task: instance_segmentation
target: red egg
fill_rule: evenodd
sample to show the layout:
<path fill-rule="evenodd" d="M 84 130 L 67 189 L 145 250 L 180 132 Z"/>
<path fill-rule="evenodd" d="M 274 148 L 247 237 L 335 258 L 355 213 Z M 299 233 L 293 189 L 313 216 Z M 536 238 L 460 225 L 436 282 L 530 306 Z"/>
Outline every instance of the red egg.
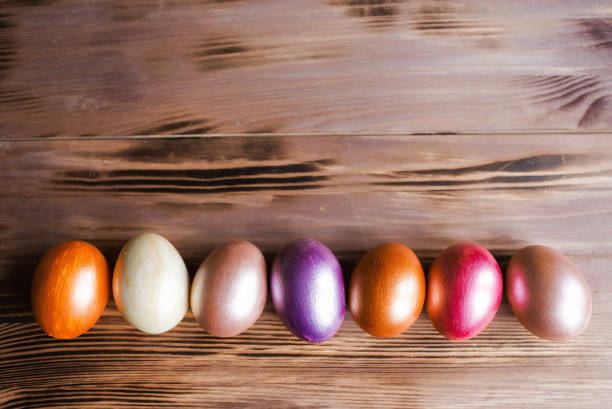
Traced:
<path fill-rule="evenodd" d="M 109 297 L 110 287 L 110 276 L 106 260 L 100 251 L 91 244 L 81 241 L 70 241 L 59 244 L 48 251 L 42 258 L 37 267 L 32 281 L 31 296 L 32 307 L 36 320 L 44 331 L 50 336 L 61 339 L 67 339 L 76 337 L 84 333 L 95 324 L 104 310 Z"/>
<path fill-rule="evenodd" d="M 450 247 L 441 252 L 432 265 L 429 272 L 426 308 L 431 321 L 439 332 L 446 337 L 453 340 L 464 340 L 474 337 L 488 325 L 495 315 L 500 304 L 503 288 L 503 281 L 500 269 L 494 257 L 485 248 L 473 243 L 461 243 Z"/>

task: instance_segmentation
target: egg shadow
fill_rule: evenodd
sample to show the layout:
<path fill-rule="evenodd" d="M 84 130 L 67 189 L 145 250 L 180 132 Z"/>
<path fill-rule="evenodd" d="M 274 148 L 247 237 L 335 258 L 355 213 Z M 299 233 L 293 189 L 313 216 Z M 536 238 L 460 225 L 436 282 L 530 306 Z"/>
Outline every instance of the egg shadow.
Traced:
<path fill-rule="evenodd" d="M 2 293 L 0 296 L 0 315 L 2 318 L 2 323 L 35 323 L 34 315 L 31 309 L 30 298 L 30 288 L 33 274 L 39 259 L 42 257 L 42 254 L 32 253 L 26 253 L 12 257 L 8 262 L 4 273 L 6 278 L 2 282 Z"/>

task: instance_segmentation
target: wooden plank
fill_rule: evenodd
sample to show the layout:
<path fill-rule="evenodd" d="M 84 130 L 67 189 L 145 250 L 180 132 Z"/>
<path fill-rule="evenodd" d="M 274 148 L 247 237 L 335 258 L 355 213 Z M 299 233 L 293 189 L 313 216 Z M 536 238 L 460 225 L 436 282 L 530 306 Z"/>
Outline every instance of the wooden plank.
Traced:
<path fill-rule="evenodd" d="M 490 327 L 471 340 L 459 343 L 446 340 L 436 332 L 424 313 L 406 333 L 390 339 L 377 339 L 362 332 L 348 314 L 338 334 L 327 342 L 317 345 L 301 342 L 284 327 L 269 305 L 253 328 L 237 337 L 225 339 L 212 338 L 200 329 L 190 312 L 179 326 L 167 333 L 154 336 L 140 333 L 124 321 L 112 303 L 100 320 L 88 333 L 74 340 L 58 341 L 45 336 L 35 323 L 25 297 L 18 292 L 0 291 L 0 403 L 4 408 L 64 406 L 91 407 L 153 407 L 278 408 L 344 408 L 403 407 L 452 408 L 606 408 L 612 391 L 612 349 L 608 341 L 612 335 L 609 317 L 612 307 L 609 295 L 612 288 L 608 275 L 612 254 L 569 255 L 584 272 L 593 290 L 593 314 L 590 326 L 582 336 L 563 343 L 540 340 L 526 331 L 512 315 L 505 300 Z"/>
<path fill-rule="evenodd" d="M 607 250 L 612 243 L 612 140 L 602 135 L 493 135 L 447 136 L 441 140 L 425 136 L 318 136 L 218 137 L 131 139 L 43 140 L 24 142 L 0 142 L 0 177 L 3 181 L 3 194 L 0 203 L 0 279 L 28 273 L 41 254 L 56 242 L 78 238 L 91 241 L 113 256 L 127 239 L 144 230 L 157 231 L 170 239 L 184 255 L 198 264 L 206 252 L 225 241 L 242 238 L 251 240 L 270 255 L 290 240 L 306 236 L 320 240 L 340 254 L 351 255 L 387 241 L 401 241 L 426 257 L 459 240 L 473 240 L 504 255 L 529 243 L 547 244 L 562 251 L 583 252 Z"/>
<path fill-rule="evenodd" d="M 5 138 L 92 135 L 325 132 L 458 132 L 518 130 L 612 130 L 612 9 L 604 2 L 593 0 L 577 2 L 566 0 L 543 4 L 527 0 L 403 1 L 399 0 L 243 1 L 73 1 L 9 1 L 0 2 L 0 134 Z"/>

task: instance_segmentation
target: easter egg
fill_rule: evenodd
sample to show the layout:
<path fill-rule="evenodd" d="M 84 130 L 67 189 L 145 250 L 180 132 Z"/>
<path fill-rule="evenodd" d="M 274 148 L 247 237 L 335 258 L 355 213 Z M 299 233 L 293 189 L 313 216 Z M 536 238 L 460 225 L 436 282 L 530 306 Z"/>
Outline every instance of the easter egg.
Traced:
<path fill-rule="evenodd" d="M 343 320 L 345 312 L 345 294 L 342 270 L 336 258 L 328 248 L 317 240 L 303 239 L 288 243 L 275 257 L 272 267 L 270 281 L 271 296 L 277 313 L 290 331 L 303 340 L 314 343 L 320 343 L 332 337 L 338 330 Z"/>
<path fill-rule="evenodd" d="M 154 334 L 162 333 L 173 328 L 182 320 L 188 309 L 189 301 L 189 277 L 184 261 L 173 245 L 162 236 L 152 233 L 143 233 L 128 241 L 121 250 L 114 269 L 112 285 L 115 302 L 119 310 L 125 319 L 136 328 L 144 332 Z"/>
<path fill-rule="evenodd" d="M 518 251 L 512 258 L 506 270 L 506 290 L 508 299 L 514 314 L 523 325 L 532 333 L 542 338 L 552 340 L 563 340 L 581 334 L 586 328 L 590 320 L 592 308 L 591 291 L 581 272 L 568 258 L 552 249 L 544 246 L 529 246 Z"/>
<path fill-rule="evenodd" d="M 235 241 L 216 248 L 203 262 L 196 273 L 191 290 L 191 308 L 197 321 L 203 329 L 212 335 L 220 337 L 229 337 L 237 335 L 246 330 L 258 319 L 264 308 L 267 296 L 267 281 L 265 260 L 260 250 L 252 244 L 246 241 Z"/>
<path fill-rule="evenodd" d="M 492 255 L 485 248 L 473 243 L 461 243 L 450 247 L 441 252 L 433 263 L 429 271 L 426 307 L 430 320 L 441 334 L 452 340 L 464 340 L 474 337 L 488 325 L 495 315 L 500 304 L 503 290 L 503 280 L 498 264 Z"/>
<path fill-rule="evenodd" d="M 92 245 L 83 241 L 69 241 L 57 245 L 49 250 L 40 261 L 34 273 L 31 290 L 31 301 L 35 319 L 43 330 L 50 336 L 61 339 L 68 339 L 76 337 L 84 333 L 95 324 L 105 309 L 109 297 L 110 287 L 110 276 L 106 260 L 100 251 Z"/>
<path fill-rule="evenodd" d="M 410 327 L 418 317 L 423 307 L 426 292 L 425 277 L 420 262 L 414 253 L 407 247 L 398 243 L 387 243 L 370 250 L 357 264 L 351 276 L 349 288 L 349 307 L 354 320 L 363 330 L 376 337 L 389 337 L 402 333 Z"/>

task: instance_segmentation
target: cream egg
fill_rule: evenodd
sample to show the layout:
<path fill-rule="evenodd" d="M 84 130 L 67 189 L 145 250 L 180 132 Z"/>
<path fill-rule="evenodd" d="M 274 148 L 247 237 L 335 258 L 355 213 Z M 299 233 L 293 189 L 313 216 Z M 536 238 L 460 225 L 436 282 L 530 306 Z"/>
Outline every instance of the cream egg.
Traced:
<path fill-rule="evenodd" d="M 189 302 L 189 278 L 186 266 L 181 256 L 174 246 L 162 236 L 152 233 L 143 233 L 128 241 L 121 250 L 114 270 L 112 286 L 114 299 L 119 310 L 125 319 L 136 328 L 146 333 L 155 334 L 166 332 L 176 326 L 183 318 L 188 310 Z"/>

